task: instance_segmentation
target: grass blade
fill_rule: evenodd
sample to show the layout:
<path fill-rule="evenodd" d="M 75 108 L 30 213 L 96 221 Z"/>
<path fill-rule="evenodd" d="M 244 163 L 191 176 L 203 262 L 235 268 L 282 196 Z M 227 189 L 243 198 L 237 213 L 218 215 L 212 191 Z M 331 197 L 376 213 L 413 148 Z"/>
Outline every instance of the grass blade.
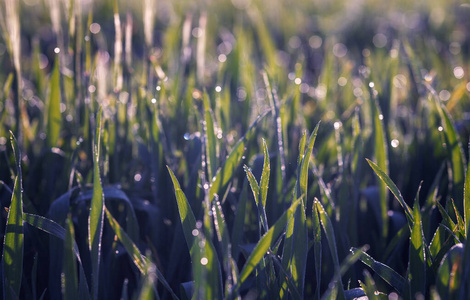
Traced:
<path fill-rule="evenodd" d="M 102 111 L 100 107 L 96 120 L 96 128 L 95 137 L 93 145 L 93 194 L 90 207 L 89 224 L 89 245 L 91 253 L 92 269 L 92 299 L 98 299 L 99 279 L 99 270 L 101 258 L 101 248 L 102 244 L 101 241 L 103 232 L 104 216 L 104 195 L 100 177 L 100 171 L 99 167 L 100 161 L 101 135 L 102 122 L 101 120 Z"/>
<path fill-rule="evenodd" d="M 318 215 L 325 233 L 330 250 L 333 261 L 336 275 L 340 273 L 340 267 L 336 244 L 334 229 L 330 219 L 324 209 L 321 203 L 315 198 L 314 204 L 316 208 L 316 212 Z M 339 294 L 338 297 L 344 300 L 344 292 L 342 283 L 341 278 L 338 279 L 339 291 L 338 289 Z"/>
<path fill-rule="evenodd" d="M 402 296 L 408 284 L 407 280 L 400 275 L 395 271 L 388 266 L 384 264 L 377 261 L 370 256 L 366 253 L 356 248 L 352 248 L 349 250 L 353 252 L 357 251 L 361 251 L 362 255 L 360 259 L 364 264 L 368 266 L 397 291 Z"/>
<path fill-rule="evenodd" d="M 57 146 L 58 141 L 61 127 L 61 110 L 60 112 L 61 97 L 60 90 L 59 55 L 57 55 L 55 61 L 54 66 L 50 80 L 49 89 L 49 95 L 47 105 L 47 115 L 44 120 L 47 120 L 46 133 L 47 144 L 48 148 Z"/>
<path fill-rule="evenodd" d="M 465 235 L 468 239 L 469 235 L 470 225 L 470 158 L 469 160 L 465 177 L 464 194 L 464 204 L 463 202 L 464 208 L 464 215 L 465 231 Z"/>
<path fill-rule="evenodd" d="M 315 264 L 316 286 L 316 298 L 320 300 L 321 271 L 322 263 L 322 256 L 321 233 L 321 229 L 320 220 L 317 212 L 316 211 L 316 207 L 314 204 L 312 207 L 312 212 L 313 234 L 313 238 L 314 256 Z M 316 197 L 313 202 L 318 201 Z"/>
<path fill-rule="evenodd" d="M 252 137 L 257 126 L 262 119 L 267 115 L 269 111 L 266 111 L 255 120 L 251 125 L 243 137 L 239 140 L 230 153 L 227 158 L 222 167 L 216 173 L 210 187 L 209 192 L 209 199 L 213 199 L 214 194 L 218 194 L 221 190 L 233 177 L 233 175 L 241 160 L 242 159 L 246 144 Z"/>
<path fill-rule="evenodd" d="M 23 192 L 22 181 L 21 158 L 21 154 L 15 137 L 10 130 L 10 137 L 11 143 L 15 157 L 17 172 L 15 180 L 11 202 L 8 212 L 3 249 L 2 258 L 3 274 L 5 285 L 3 291 L 3 299 L 12 299 L 15 297 L 19 297 L 22 278 L 24 243 L 23 216 Z"/>
<path fill-rule="evenodd" d="M 297 206 L 300 204 L 301 198 L 292 203 L 289 209 L 284 212 L 283 214 L 261 239 L 259 241 L 250 255 L 247 260 L 240 274 L 239 281 L 237 285 L 232 289 L 232 298 L 243 283 L 248 277 L 265 255 L 268 250 L 275 242 L 280 235 L 284 232 L 287 221 L 291 218 L 295 211 Z"/>
<path fill-rule="evenodd" d="M 409 276 L 411 296 L 412 298 L 416 298 L 418 294 L 425 295 L 426 281 L 426 266 L 425 245 L 424 243 L 422 226 L 418 195 L 417 195 L 413 211 L 414 219 L 414 224 L 412 228 L 409 252 Z"/>
<path fill-rule="evenodd" d="M 218 155 L 217 154 L 217 139 L 215 133 L 215 125 L 210 104 L 209 95 L 208 97 L 207 92 L 204 92 L 203 98 L 204 106 L 204 120 L 205 144 L 207 167 L 209 179 L 211 180 L 216 173 L 217 167 L 217 163 L 216 165 Z"/>
<path fill-rule="evenodd" d="M 300 193 L 305 195 L 307 197 L 308 172 L 308 168 L 311 155 L 316 138 L 320 123 L 321 122 L 318 122 L 310 136 L 308 144 L 307 149 L 306 149 L 301 162 L 299 178 L 300 192 Z"/>
<path fill-rule="evenodd" d="M 383 170 L 376 164 L 368 159 L 366 159 L 369 164 L 374 171 L 381 180 L 386 184 L 389 189 L 394 195 L 399 202 L 405 211 L 405 214 L 407 218 L 410 229 L 413 227 L 414 220 L 411 211 L 410 207 L 405 202 L 401 193 L 395 184 Z"/>
<path fill-rule="evenodd" d="M 263 209 L 264 210 L 265 210 L 268 191 L 269 180 L 270 174 L 270 160 L 268 148 L 265 140 L 263 139 L 264 160 L 262 173 L 260 181 L 260 198 Z M 267 221 L 266 224 L 267 226 Z"/>
<path fill-rule="evenodd" d="M 184 235 L 189 249 L 193 246 L 195 239 L 193 232 L 196 228 L 196 221 L 192 210 L 186 197 L 179 184 L 179 183 L 171 169 L 167 166 L 170 175 L 174 186 L 177 203 L 180 217 L 183 228 Z"/>

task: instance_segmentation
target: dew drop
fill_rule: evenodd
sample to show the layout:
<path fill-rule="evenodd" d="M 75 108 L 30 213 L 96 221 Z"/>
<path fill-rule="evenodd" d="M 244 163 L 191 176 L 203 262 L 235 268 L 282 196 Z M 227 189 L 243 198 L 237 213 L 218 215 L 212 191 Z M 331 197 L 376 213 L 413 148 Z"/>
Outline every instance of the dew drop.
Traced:
<path fill-rule="evenodd" d="M 370 82 L 369 85 L 370 88 L 373 88 L 375 86 L 374 82 Z"/>
<path fill-rule="evenodd" d="M 192 231 L 192 235 L 196 237 L 197 235 L 198 237 L 199 231 L 197 229 L 193 229 Z"/>
<path fill-rule="evenodd" d="M 60 49 L 61 48 L 58 47 L 54 48 L 54 53 L 58 54 L 59 52 L 60 54 Z"/>
<path fill-rule="evenodd" d="M 208 190 L 209 188 L 209 184 L 208 183 L 204 183 L 203 187 L 204 187 L 205 190 Z"/>
<path fill-rule="evenodd" d="M 334 125 L 335 130 L 338 130 L 341 126 L 341 122 L 335 122 Z"/>
<path fill-rule="evenodd" d="M 393 139 L 391 142 L 391 146 L 394 148 L 397 148 L 399 145 L 399 141 L 397 139 Z"/>
<path fill-rule="evenodd" d="M 183 137 L 185 140 L 189 140 L 190 138 L 190 134 L 189 133 L 185 133 Z"/>
<path fill-rule="evenodd" d="M 152 98 L 151 101 L 154 105 L 157 101 L 156 98 Z"/>
<path fill-rule="evenodd" d="M 215 89 L 216 92 L 219 93 L 220 93 L 222 89 L 221 86 L 216 86 Z"/>
<path fill-rule="evenodd" d="M 378 118 L 379 116 L 379 120 L 383 120 L 384 118 L 385 117 L 381 114 L 379 114 Z"/>
<path fill-rule="evenodd" d="M 156 86 L 156 91 L 160 91 L 161 90 L 161 86 Z"/>
<path fill-rule="evenodd" d="M 302 82 L 301 78 L 295 78 L 294 83 L 298 85 L 300 85 Z"/>
<path fill-rule="evenodd" d="M 137 182 L 141 181 L 142 177 L 140 173 L 138 173 L 134 175 L 134 180 Z"/>
<path fill-rule="evenodd" d="M 202 265 L 207 265 L 208 263 L 208 259 L 206 257 L 202 257 L 200 261 Z"/>
<path fill-rule="evenodd" d="M 442 132 L 443 131 L 443 127 L 441 126 L 439 126 L 438 129 L 438 131 Z"/>

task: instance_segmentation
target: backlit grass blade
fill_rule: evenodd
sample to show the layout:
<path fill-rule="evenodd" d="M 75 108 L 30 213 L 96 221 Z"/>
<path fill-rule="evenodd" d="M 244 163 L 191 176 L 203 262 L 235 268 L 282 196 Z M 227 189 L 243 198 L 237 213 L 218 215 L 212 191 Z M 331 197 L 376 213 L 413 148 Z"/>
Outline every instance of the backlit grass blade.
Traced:
<path fill-rule="evenodd" d="M 378 275 L 394 288 L 401 296 L 404 292 L 408 284 L 407 280 L 400 275 L 395 271 L 388 266 L 382 263 L 377 261 L 367 254 L 361 250 L 356 248 L 352 248 L 349 250 L 353 252 L 357 251 L 361 251 L 362 255 L 360 259 L 364 264 L 368 266 Z"/>
<path fill-rule="evenodd" d="M 308 173 L 308 168 L 311 155 L 316 138 L 320 122 L 318 122 L 310 136 L 307 148 L 304 155 L 303 156 L 301 163 L 300 175 L 298 179 L 300 184 L 300 193 L 305 195 L 306 197 L 307 195 Z"/>
<path fill-rule="evenodd" d="M 78 287 L 77 268 L 76 257 L 74 252 L 75 242 L 75 237 L 73 223 L 70 214 L 66 220 L 66 228 L 64 246 L 64 257 L 63 270 L 62 287 L 64 299 L 78 299 Z"/>
<path fill-rule="evenodd" d="M 17 175 L 16 175 L 11 202 L 8 212 L 6 227 L 3 246 L 2 260 L 4 284 L 3 291 L 3 299 L 14 299 L 15 297 L 19 297 L 22 278 L 23 264 L 24 242 L 23 217 L 23 190 L 22 183 L 21 154 L 15 137 L 10 130 L 10 139 L 15 157 Z"/>
<path fill-rule="evenodd" d="M 414 224 L 412 228 L 411 235 L 409 253 L 409 277 L 411 296 L 412 298 L 416 298 L 418 294 L 425 295 L 426 281 L 426 265 L 425 246 L 423 236 L 421 217 L 420 209 L 419 204 L 419 200 L 418 195 L 415 201 L 413 212 L 414 218 Z"/>
<path fill-rule="evenodd" d="M 369 164 L 374 171 L 377 175 L 387 186 L 394 195 L 399 202 L 400 204 L 403 208 L 408 221 L 409 227 L 412 228 L 413 226 L 414 220 L 411 211 L 410 207 L 405 202 L 401 193 L 395 184 L 383 170 L 377 165 L 373 162 L 368 159 L 366 159 Z"/>
<path fill-rule="evenodd" d="M 177 179 L 171 169 L 167 166 L 170 175 L 173 183 L 180 217 L 183 228 L 184 235 L 189 249 L 193 246 L 195 238 L 192 231 L 196 229 L 196 222 L 195 218 L 188 201 L 184 193 L 181 189 L 180 185 Z"/>
<path fill-rule="evenodd" d="M 102 111 L 101 107 L 96 118 L 96 129 L 93 147 L 93 194 L 90 207 L 89 223 L 89 247 L 91 252 L 92 274 L 92 295 L 93 299 L 98 299 L 99 279 L 99 271 L 101 259 L 101 252 L 104 217 L 104 197 L 102 185 L 101 186 L 100 170 L 99 166 L 100 162 L 101 138 L 101 132 L 102 124 L 101 119 Z"/>
<path fill-rule="evenodd" d="M 266 111 L 257 118 L 251 125 L 243 137 L 239 140 L 230 153 L 227 158 L 223 165 L 217 172 L 211 184 L 209 191 L 209 199 L 213 198 L 214 194 L 218 194 L 223 187 L 233 178 L 233 175 L 241 160 L 246 147 L 246 143 L 250 140 L 253 135 L 255 131 L 256 127 L 263 118 L 267 115 L 269 111 Z"/>
<path fill-rule="evenodd" d="M 268 148 L 265 140 L 263 139 L 264 160 L 262 173 L 260 181 L 260 198 L 263 208 L 264 211 L 266 207 L 266 201 L 268 192 L 268 188 L 270 175 L 270 160 Z M 266 224 L 267 226 L 267 221 Z"/>
<path fill-rule="evenodd" d="M 258 211 L 258 214 L 260 222 L 260 231 L 262 226 L 263 229 L 264 227 L 264 232 L 268 231 L 268 227 L 267 220 L 264 208 L 261 202 L 260 188 L 257 182 L 255 177 L 249 168 L 245 165 L 244 168 L 248 181 L 250 184 L 254 197 Z"/>
<path fill-rule="evenodd" d="M 375 91 L 371 87 L 371 105 L 373 117 L 374 127 L 375 156 L 377 164 L 383 172 L 387 175 L 389 174 L 388 157 L 388 152 L 386 139 L 385 130 L 383 122 L 383 116 L 378 103 L 377 99 L 373 96 Z M 388 194 L 386 186 L 386 182 L 378 182 L 380 198 L 380 203 L 382 234 L 382 238 L 385 239 L 388 233 L 388 204 Z"/>
<path fill-rule="evenodd" d="M 312 212 L 313 234 L 313 238 L 314 256 L 315 264 L 316 286 L 316 298 L 320 300 L 320 289 L 321 279 L 322 257 L 321 232 L 321 228 L 320 221 L 318 214 L 316 210 L 316 205 L 312 205 Z M 316 197 L 313 202 L 318 201 Z"/>
<path fill-rule="evenodd" d="M 60 85 L 60 76 L 59 55 L 57 55 L 55 60 L 53 69 L 49 84 L 49 95 L 47 105 L 47 114 L 46 121 L 47 119 L 46 133 L 47 147 L 53 147 L 57 146 L 58 141 L 61 128 L 61 115 L 60 106 L 61 102 Z"/>
<path fill-rule="evenodd" d="M 314 204 L 316 208 L 316 212 L 318 215 L 325 233 L 330 250 L 334 265 L 335 273 L 340 274 L 340 267 L 336 244 L 334 229 L 330 219 L 328 215 L 324 209 L 321 203 L 315 198 Z M 335 284 L 339 284 L 338 291 L 338 298 L 344 299 L 344 292 L 342 282 L 340 277 Z"/>
<path fill-rule="evenodd" d="M 239 282 L 232 291 L 232 298 L 236 294 L 238 290 L 243 283 L 253 271 L 269 249 L 275 242 L 280 235 L 284 232 L 287 221 L 291 218 L 295 211 L 296 207 L 300 204 L 301 198 L 292 203 L 289 209 L 284 212 L 283 214 L 261 239 L 260 239 L 252 252 L 248 258 L 240 274 Z"/>

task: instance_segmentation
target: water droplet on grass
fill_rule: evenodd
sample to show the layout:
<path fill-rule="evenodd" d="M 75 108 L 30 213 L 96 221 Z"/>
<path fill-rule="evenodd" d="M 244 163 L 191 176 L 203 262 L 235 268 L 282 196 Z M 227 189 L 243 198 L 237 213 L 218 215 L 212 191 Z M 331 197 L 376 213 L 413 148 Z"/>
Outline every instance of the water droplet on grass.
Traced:
<path fill-rule="evenodd" d="M 394 148 L 397 148 L 399 145 L 399 141 L 397 139 L 393 139 L 391 142 L 391 146 Z"/>
<path fill-rule="evenodd" d="M 189 133 L 185 133 L 183 137 L 185 140 L 189 140 L 190 138 L 190 134 Z"/>
<path fill-rule="evenodd" d="M 202 257 L 200 261 L 202 265 L 207 265 L 208 263 L 208 259 L 206 257 Z"/>

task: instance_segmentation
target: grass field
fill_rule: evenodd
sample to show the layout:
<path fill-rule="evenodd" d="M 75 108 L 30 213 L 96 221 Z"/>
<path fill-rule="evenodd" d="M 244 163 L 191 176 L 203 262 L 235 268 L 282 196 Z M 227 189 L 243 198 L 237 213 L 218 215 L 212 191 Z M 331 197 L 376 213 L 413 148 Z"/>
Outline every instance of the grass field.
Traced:
<path fill-rule="evenodd" d="M 3 299 L 356 299 L 465 299 L 470 293 L 470 169 L 469 164 L 470 106 L 470 5 L 456 1 L 284 0 L 126 1 L 114 0 L 2 0 L 0 4 L 0 182 L 2 257 L 0 283 Z"/>

